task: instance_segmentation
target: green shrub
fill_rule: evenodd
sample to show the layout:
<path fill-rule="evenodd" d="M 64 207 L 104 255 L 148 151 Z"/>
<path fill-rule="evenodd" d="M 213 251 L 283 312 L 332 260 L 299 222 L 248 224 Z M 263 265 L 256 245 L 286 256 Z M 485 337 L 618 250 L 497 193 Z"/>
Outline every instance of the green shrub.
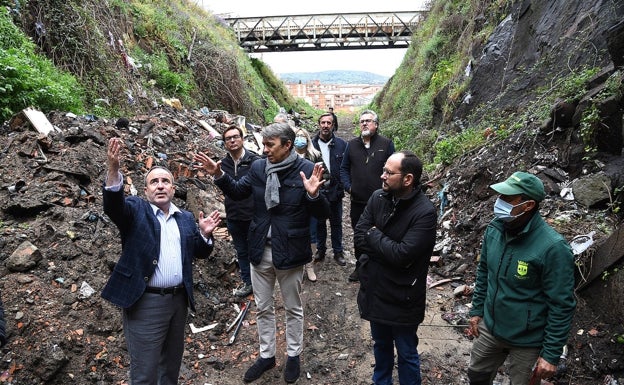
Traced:
<path fill-rule="evenodd" d="M 46 111 L 57 109 L 79 113 L 83 113 L 83 89 L 72 75 L 60 71 L 47 59 L 35 54 L 35 45 L 14 26 L 6 9 L 0 11 L 0 29 L 1 33 L 0 62 L 0 119 L 4 121 L 16 112 L 31 106 Z"/>

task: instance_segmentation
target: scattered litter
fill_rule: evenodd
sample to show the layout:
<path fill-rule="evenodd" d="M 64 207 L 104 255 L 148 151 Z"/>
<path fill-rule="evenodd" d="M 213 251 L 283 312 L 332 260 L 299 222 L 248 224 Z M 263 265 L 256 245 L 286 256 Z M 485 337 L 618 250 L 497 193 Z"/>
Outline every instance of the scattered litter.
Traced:
<path fill-rule="evenodd" d="M 337 359 L 340 360 L 344 360 L 348 359 L 349 355 L 350 354 L 345 353 L 341 353 L 338 357 Z"/>
<path fill-rule="evenodd" d="M 454 296 L 467 296 L 472 294 L 474 290 L 474 286 L 463 284 L 456 287 L 453 292 Z"/>
<path fill-rule="evenodd" d="M 593 238 L 595 231 L 593 231 L 587 234 L 575 236 L 570 242 L 571 247 L 574 255 L 578 255 L 582 253 L 590 247 L 594 243 Z"/>
<path fill-rule="evenodd" d="M 213 329 L 219 324 L 217 323 L 212 324 L 202 327 L 198 328 L 192 323 L 189 324 L 189 325 L 193 334 L 199 333 L 202 332 Z"/>
<path fill-rule="evenodd" d="M 566 188 L 561 189 L 560 196 L 565 200 L 572 201 L 575 199 L 574 196 L 572 189 L 573 188 L 568 187 L 564 187 Z"/>
<path fill-rule="evenodd" d="M 15 183 L 15 184 L 8 187 L 7 188 L 10 193 L 16 193 L 20 191 L 26 184 L 24 181 L 20 180 Z"/>
<path fill-rule="evenodd" d="M 59 132 L 60 130 L 52 125 L 45 115 L 41 111 L 31 108 L 27 108 L 22 111 L 26 117 L 37 131 L 43 134 L 48 135 L 50 132 L 55 131 Z"/>
<path fill-rule="evenodd" d="M 428 288 L 431 288 L 442 285 L 446 283 L 447 283 L 460 280 L 463 278 L 461 277 L 455 277 L 451 278 L 448 278 L 436 281 L 428 285 Z"/>
<path fill-rule="evenodd" d="M 454 307 L 451 312 L 449 312 L 442 314 L 441 318 L 447 322 L 452 325 L 469 325 L 469 319 L 468 315 L 470 310 L 470 308 L 466 305 L 461 304 Z"/>
<path fill-rule="evenodd" d="M 87 282 L 83 281 L 81 285 L 80 291 L 79 293 L 80 297 L 84 298 L 88 298 L 94 294 L 96 292 L 95 291 Z"/>

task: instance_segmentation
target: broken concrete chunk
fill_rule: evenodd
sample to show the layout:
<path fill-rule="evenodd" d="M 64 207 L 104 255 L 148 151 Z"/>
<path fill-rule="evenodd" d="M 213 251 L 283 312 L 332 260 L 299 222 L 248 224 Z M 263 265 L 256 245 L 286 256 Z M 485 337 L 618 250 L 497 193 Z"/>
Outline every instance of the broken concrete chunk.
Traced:
<path fill-rule="evenodd" d="M 35 267 L 42 258 L 42 254 L 37 247 L 28 241 L 23 241 L 6 261 L 6 265 L 9 270 L 15 272 L 22 272 L 27 271 Z"/>

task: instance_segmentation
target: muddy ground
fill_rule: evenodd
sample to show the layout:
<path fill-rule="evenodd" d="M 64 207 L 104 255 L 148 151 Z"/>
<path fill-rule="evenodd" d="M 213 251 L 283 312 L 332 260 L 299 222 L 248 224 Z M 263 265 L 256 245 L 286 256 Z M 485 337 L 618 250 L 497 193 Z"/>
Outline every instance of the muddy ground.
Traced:
<path fill-rule="evenodd" d="M 36 132 L 22 117 L 2 126 L 0 159 L 1 247 L 0 287 L 7 321 L 8 343 L 1 352 L 0 383 L 27 385 L 48 384 L 128 384 L 128 362 L 119 310 L 100 298 L 100 292 L 121 250 L 116 228 L 102 213 L 100 186 L 105 174 L 106 140 L 113 135 L 124 138 L 127 145 L 123 166 L 129 192 L 133 186 L 142 194 L 142 174 L 151 163 L 162 162 L 174 170 L 179 185 L 175 203 L 192 211 L 222 209 L 222 196 L 207 178 L 189 170 L 193 152 L 208 151 L 217 159 L 225 154 L 199 120 L 219 128 L 219 123 L 199 113 L 161 109 L 148 116 L 132 117 L 129 127 L 115 126 L 115 122 L 49 113 L 48 118 L 59 130 L 46 136 Z M 474 282 L 474 269 L 482 226 L 489 218 L 491 203 L 485 199 L 475 202 L 457 192 L 453 198 L 457 217 L 472 218 L 449 227 L 441 220 L 437 252 L 440 260 L 430 266 L 427 318 L 419 329 L 423 384 L 467 384 L 466 371 L 471 343 L 462 331 L 470 295 L 453 295 L 457 287 Z M 344 243 L 349 264 L 344 268 L 334 263 L 330 251 L 325 261 L 317 266 L 318 282 L 303 282 L 306 325 L 300 384 L 369 385 L 374 361 L 368 325 L 359 318 L 355 299 L 359 284 L 346 281 L 354 266 L 351 231 L 348 220 L 349 202 L 345 197 Z M 180 384 L 241 385 L 244 371 L 258 357 L 254 302 L 233 345 L 227 344 L 232 333 L 225 330 L 244 301 L 231 295 L 239 280 L 233 249 L 225 231 L 219 231 L 212 259 L 195 262 L 196 313 L 188 319 L 197 328 L 215 324 L 213 329 L 193 334 L 189 325 Z M 591 310 L 579 295 L 579 306 L 572 330 L 566 368 L 554 383 L 583 385 L 624 383 L 621 378 L 624 366 L 623 346 L 615 338 L 624 332 L 621 320 L 605 320 Z M 266 373 L 256 384 L 281 384 L 285 357 L 283 308 L 277 295 L 278 333 L 277 368 Z M 466 161 L 462 170 L 447 171 L 447 180 L 457 186 L 479 172 L 475 165 Z M 439 187 L 432 182 L 429 196 L 439 205 Z M 595 224 L 591 213 L 586 213 L 586 228 L 574 228 L 578 234 Z M 545 204 L 544 213 L 552 214 L 559 202 Z M 341 133 L 348 136 L 348 119 L 341 123 Z M 497 383 L 507 383 L 502 369 Z"/>

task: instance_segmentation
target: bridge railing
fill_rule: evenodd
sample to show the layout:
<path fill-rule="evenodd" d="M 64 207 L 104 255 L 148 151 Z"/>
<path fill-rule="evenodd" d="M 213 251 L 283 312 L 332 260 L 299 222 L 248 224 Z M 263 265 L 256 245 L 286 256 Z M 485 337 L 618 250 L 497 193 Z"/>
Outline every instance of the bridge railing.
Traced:
<path fill-rule="evenodd" d="M 385 13 L 358 13 L 282 16 L 275 16 L 236 18 L 224 19 L 233 28 L 241 46 L 248 51 L 252 52 L 296 50 L 385 48 L 404 48 L 408 46 L 414 30 L 424 18 L 427 11 L 405 11 Z"/>

